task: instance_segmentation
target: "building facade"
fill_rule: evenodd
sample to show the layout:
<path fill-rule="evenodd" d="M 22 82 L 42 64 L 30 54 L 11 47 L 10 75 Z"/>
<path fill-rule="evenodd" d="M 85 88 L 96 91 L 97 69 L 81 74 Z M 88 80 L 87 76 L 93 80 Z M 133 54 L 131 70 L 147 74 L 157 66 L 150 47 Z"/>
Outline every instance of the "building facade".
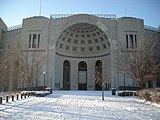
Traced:
<path fill-rule="evenodd" d="M 120 73 L 118 69 L 114 67 L 114 60 L 118 59 L 118 55 L 121 48 L 122 47 L 126 49 L 131 50 L 139 48 L 143 46 L 144 40 L 150 38 L 157 42 L 155 50 L 158 52 L 160 51 L 160 30 L 155 28 L 143 25 L 143 19 L 128 17 L 116 18 L 116 15 L 101 15 L 103 14 L 95 15 L 84 14 L 70 15 L 59 15 L 51 15 L 50 18 L 39 16 L 23 19 L 22 25 L 8 28 L 2 20 L 0 20 L 0 51 L 2 56 L 5 51 L 11 47 L 14 42 L 18 41 L 22 48 L 24 52 L 30 53 L 34 52 L 41 53 L 45 59 L 42 66 L 42 71 L 45 71 L 45 74 L 41 74 L 37 79 L 32 81 L 32 86 L 41 86 L 45 85 L 51 87 L 55 90 L 63 89 L 66 90 L 100 90 L 101 86 L 96 76 L 102 75 L 100 79 L 104 81 L 105 89 L 117 88 L 124 85 L 124 78 L 125 80 L 125 86 L 138 86 L 138 83 L 123 74 Z M 11 76 L 6 83 L 7 89 L 11 90 L 25 87 L 25 83 L 22 79 L 18 79 L 15 83 L 15 79 Z M 159 87 L 159 79 L 158 81 L 153 82 L 151 86 L 155 86 Z M 1 81 L 1 90 L 5 88 L 3 81 Z"/>

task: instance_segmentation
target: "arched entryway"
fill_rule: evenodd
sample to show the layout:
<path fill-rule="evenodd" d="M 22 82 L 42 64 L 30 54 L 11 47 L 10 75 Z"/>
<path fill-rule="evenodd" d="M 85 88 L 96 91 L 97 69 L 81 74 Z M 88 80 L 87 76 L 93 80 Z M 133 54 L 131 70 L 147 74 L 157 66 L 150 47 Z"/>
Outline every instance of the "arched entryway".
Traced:
<path fill-rule="evenodd" d="M 100 84 L 93 85 L 95 84 L 89 79 L 94 79 L 96 73 L 94 73 L 95 69 L 92 70 L 87 68 L 88 66 L 85 61 L 91 60 L 92 61 L 97 60 L 97 58 L 102 58 L 103 56 L 105 60 L 109 54 L 110 56 L 110 44 L 109 39 L 106 33 L 99 27 L 96 24 L 85 22 L 80 23 L 75 21 L 75 24 L 71 24 L 70 26 L 64 26 L 64 30 L 59 33 L 59 36 L 55 37 L 57 38 L 56 46 L 56 60 L 62 59 L 62 60 L 66 59 L 70 60 L 68 63 L 68 69 L 66 65 L 66 67 L 62 68 L 63 74 L 55 74 L 56 81 L 54 81 L 61 84 L 59 85 L 63 84 L 64 89 L 76 89 L 80 90 L 95 89 L 99 90 L 102 87 L 98 85 Z M 56 73 L 59 73 L 61 69 L 55 69 Z M 97 66 L 94 62 L 93 67 Z M 56 68 L 59 68 L 59 65 L 56 65 Z M 62 78 L 63 79 L 63 83 L 61 83 Z M 71 85 L 68 88 L 67 85 Z M 76 69 L 76 70 L 73 69 L 77 68 Z M 78 63 L 76 62 L 79 61 Z M 62 76 L 57 76 L 60 75 Z"/>
<path fill-rule="evenodd" d="M 87 66 L 86 62 L 82 61 L 81 61 L 78 66 L 78 90 L 87 90 Z"/>
<path fill-rule="evenodd" d="M 99 59 L 96 63 L 95 68 L 95 90 L 102 90 L 102 63 Z"/>
<path fill-rule="evenodd" d="M 66 90 L 70 90 L 70 65 L 69 61 L 65 60 L 63 64 L 63 89 Z"/>

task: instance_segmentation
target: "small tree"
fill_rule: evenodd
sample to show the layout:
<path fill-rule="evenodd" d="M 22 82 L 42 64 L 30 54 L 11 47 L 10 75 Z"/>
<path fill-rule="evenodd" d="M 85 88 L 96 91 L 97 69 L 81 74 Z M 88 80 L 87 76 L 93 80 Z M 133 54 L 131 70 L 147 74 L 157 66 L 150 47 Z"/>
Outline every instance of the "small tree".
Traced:
<path fill-rule="evenodd" d="M 17 67 L 18 69 L 17 63 L 17 59 L 15 53 L 14 45 L 12 43 L 11 46 L 8 48 L 4 50 L 0 59 L 0 82 L 2 85 L 0 86 L 3 86 L 5 91 L 8 90 L 9 86 L 9 80 L 12 80 L 12 90 L 16 90 L 17 88 L 18 71 L 16 70 L 18 70 Z"/>
<path fill-rule="evenodd" d="M 3 86 L 5 90 L 8 90 L 9 86 L 9 81 L 11 78 L 12 82 L 12 86 L 15 91 L 18 87 L 18 79 L 23 79 L 28 87 L 29 90 L 32 85 L 33 81 L 36 80 L 36 85 L 37 87 L 38 78 L 42 73 L 42 69 L 44 61 L 43 52 L 39 52 L 38 50 L 22 50 L 22 48 L 20 44 L 21 43 L 17 41 L 13 43 L 12 42 L 9 48 L 4 51 L 0 59 L 0 82 L 1 86 Z"/>
<path fill-rule="evenodd" d="M 37 86 L 38 78 L 42 73 L 42 69 L 44 61 L 44 57 L 42 57 L 42 53 L 40 53 L 36 51 L 34 51 L 28 52 L 24 50 L 20 50 L 19 53 L 19 69 L 21 76 L 22 79 L 24 80 L 28 87 L 28 89 L 29 91 L 32 86 L 33 81 L 36 80 L 36 88 Z"/>
<path fill-rule="evenodd" d="M 155 51 L 154 53 L 154 49 L 155 43 L 152 42 L 154 41 L 149 40 L 144 43 L 144 47 L 140 49 L 132 50 L 127 50 L 123 48 L 121 48 L 119 59 L 116 62 L 116 64 L 120 72 L 124 73 L 129 77 L 132 79 L 137 81 L 141 87 L 141 88 L 145 88 L 146 87 L 146 83 L 150 80 L 154 80 L 156 76 L 156 75 L 159 71 L 158 67 L 160 66 L 160 65 L 157 60 L 157 56 Z"/>
<path fill-rule="evenodd" d="M 0 64 L 0 85 L 1 83 L 0 87 L 1 85 L 1 90 L 4 91 L 8 91 L 9 76 L 9 70 L 10 66 L 8 62 L 6 54 L 5 55 L 1 57 Z"/>
<path fill-rule="evenodd" d="M 109 83 L 110 79 L 110 75 L 108 74 L 108 70 L 110 69 L 106 70 L 106 65 L 104 62 L 103 66 L 101 62 L 100 61 L 98 65 L 97 63 L 95 68 L 96 70 L 95 80 L 96 84 L 99 84 L 97 85 L 101 86 L 102 96 L 102 100 L 104 100 L 104 96 L 105 84 L 108 83 Z"/>

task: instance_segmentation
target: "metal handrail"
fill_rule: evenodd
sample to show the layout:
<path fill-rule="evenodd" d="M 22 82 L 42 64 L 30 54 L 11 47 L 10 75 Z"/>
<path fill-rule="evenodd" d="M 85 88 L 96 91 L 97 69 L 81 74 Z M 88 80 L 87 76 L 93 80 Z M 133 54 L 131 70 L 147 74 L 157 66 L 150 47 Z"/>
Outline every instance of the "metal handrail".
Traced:
<path fill-rule="evenodd" d="M 12 26 L 7 28 L 7 31 L 11 31 L 15 30 L 20 29 L 22 28 L 22 24 L 14 26 Z"/>
<path fill-rule="evenodd" d="M 144 29 L 150 30 L 153 31 L 160 32 L 158 29 L 158 28 L 146 25 L 144 25 Z"/>
<path fill-rule="evenodd" d="M 75 14 L 51 14 L 50 17 L 50 19 L 55 19 L 59 18 L 68 17 L 73 15 L 77 15 Z M 92 15 L 103 18 L 116 19 L 116 15 L 110 14 L 90 14 Z"/>

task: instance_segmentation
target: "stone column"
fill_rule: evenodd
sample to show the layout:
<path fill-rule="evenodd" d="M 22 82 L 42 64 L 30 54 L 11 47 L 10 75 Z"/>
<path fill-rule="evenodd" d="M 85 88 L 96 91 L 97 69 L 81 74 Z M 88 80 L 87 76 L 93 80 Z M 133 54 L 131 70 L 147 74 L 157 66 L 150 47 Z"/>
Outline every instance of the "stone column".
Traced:
<path fill-rule="evenodd" d="M 90 60 L 88 61 L 87 62 L 87 90 L 94 90 L 95 88 L 95 61 L 91 60 Z"/>
<path fill-rule="evenodd" d="M 70 61 L 71 68 L 70 71 L 71 69 L 70 74 L 70 80 L 71 90 L 78 90 L 78 62 L 75 60 L 71 60 L 73 61 Z"/>

